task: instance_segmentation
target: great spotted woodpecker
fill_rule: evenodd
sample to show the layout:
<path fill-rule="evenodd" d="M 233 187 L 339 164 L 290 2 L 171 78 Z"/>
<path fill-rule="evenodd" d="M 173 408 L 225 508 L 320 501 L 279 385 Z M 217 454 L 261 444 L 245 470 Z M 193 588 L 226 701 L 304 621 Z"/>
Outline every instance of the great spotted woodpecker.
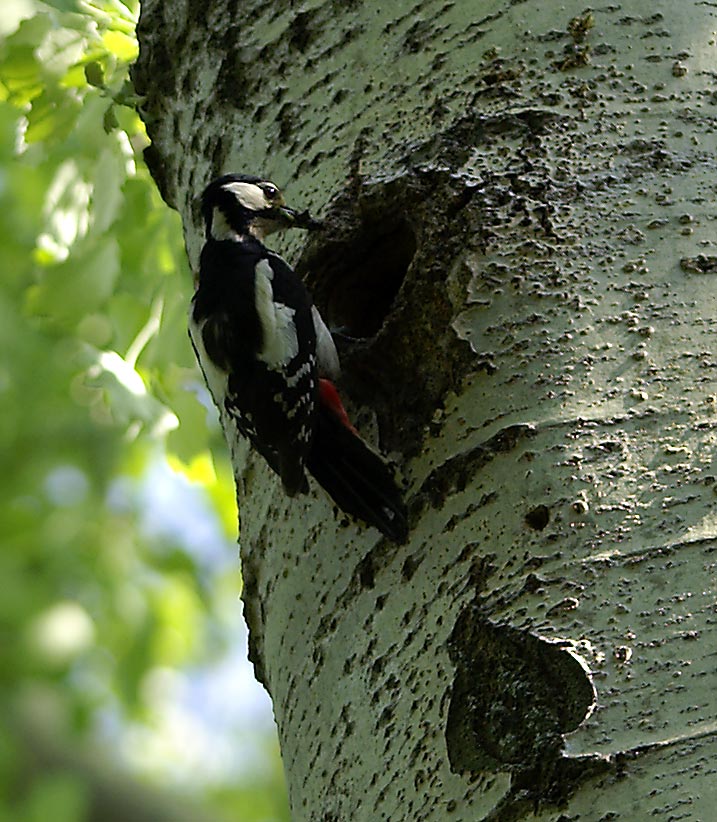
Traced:
<path fill-rule="evenodd" d="M 281 257 L 267 249 L 262 242 L 269 233 L 292 227 L 311 229 L 319 226 L 307 213 L 289 209 L 275 184 L 253 176 L 229 174 L 212 181 L 201 196 L 206 238 L 201 254 L 197 287 L 190 307 L 189 334 L 208 387 L 218 408 L 231 450 L 239 435 L 246 437 L 280 479 L 288 496 L 308 492 L 307 469 L 342 510 L 374 526 L 393 541 L 404 542 L 407 536 L 406 509 L 389 467 L 361 438 L 351 424 L 332 381 L 338 377 L 340 369 L 334 341 L 300 278 Z"/>

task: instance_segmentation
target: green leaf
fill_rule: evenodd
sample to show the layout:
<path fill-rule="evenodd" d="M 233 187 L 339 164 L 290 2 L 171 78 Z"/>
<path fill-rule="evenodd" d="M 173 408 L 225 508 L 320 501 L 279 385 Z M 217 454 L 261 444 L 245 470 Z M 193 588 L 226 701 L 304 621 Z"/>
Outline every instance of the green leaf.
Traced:
<path fill-rule="evenodd" d="M 117 353 L 113 351 L 100 352 L 96 365 L 89 368 L 85 378 L 85 386 L 92 390 L 95 402 L 105 405 L 105 419 L 125 430 L 133 423 L 141 423 L 149 436 L 154 436 L 158 425 L 164 428 L 173 426 L 171 419 L 167 419 L 168 412 L 165 406 L 149 393 L 141 376 Z"/>
<path fill-rule="evenodd" d="M 105 79 L 104 69 L 102 65 L 99 61 L 93 61 L 84 65 L 84 74 L 87 81 L 90 85 L 100 88 L 104 87 Z"/>
<path fill-rule="evenodd" d="M 0 622 L 7 636 L 25 637 L 32 620 L 62 599 L 72 600 L 91 616 L 97 639 L 68 665 L 46 665 L 21 642 L 0 643 L 0 741 L 11 725 L 2 721 L 30 691 L 41 696 L 30 712 L 48 728 L 66 728 L 51 739 L 61 761 L 82 762 L 88 734 L 110 716 L 115 749 L 128 749 L 128 731 L 153 737 L 147 749 L 157 748 L 152 725 L 161 722 L 147 696 L 147 682 L 161 665 L 207 664 L 235 629 L 236 567 L 215 567 L 211 552 L 175 532 L 147 529 L 147 471 L 171 452 L 219 519 L 230 544 L 236 535 L 236 511 L 231 469 L 215 412 L 203 406 L 193 391 L 201 382 L 186 335 L 186 311 L 192 288 L 179 216 L 165 207 L 140 157 L 148 137 L 135 109 L 137 98 L 128 76 L 128 61 L 135 57 L 136 0 L 0 0 L 0 241 L 3 275 L 0 279 L 0 347 L 9 354 L 0 360 L 0 523 L 2 527 Z M 36 769 L 25 739 L 17 733 L 11 746 L 0 743 L 0 822 L 87 822 L 85 770 L 77 770 L 77 781 Z M 231 783 L 212 791 L 209 817 L 258 818 L 242 804 L 251 801 L 267 818 L 286 819 L 286 812 Z M 68 503 L 68 468 L 86 477 L 87 492 Z"/>
<path fill-rule="evenodd" d="M 82 5 L 80 0 L 43 0 L 44 4 L 61 12 L 82 12 Z"/>
<path fill-rule="evenodd" d="M 70 68 L 81 60 L 85 51 L 87 43 L 87 30 L 81 30 L 61 28 L 54 28 L 47 33 L 35 51 L 45 76 L 50 75 L 58 79 L 65 75 Z"/>
<path fill-rule="evenodd" d="M 60 142 L 67 138 L 74 126 L 81 109 L 80 101 L 66 95 L 59 96 L 55 91 L 45 90 L 33 100 L 31 109 L 27 116 L 28 125 L 25 134 L 25 141 L 29 144 L 45 141 L 51 144 Z"/>
<path fill-rule="evenodd" d="M 93 232 L 103 234 L 108 231 L 120 212 L 123 202 L 122 187 L 126 174 L 125 164 L 124 160 L 114 146 L 108 146 L 101 152 L 95 166 L 91 202 Z"/>
<path fill-rule="evenodd" d="M 199 375 L 184 369 L 178 369 L 168 378 L 172 384 L 168 394 L 168 399 L 174 412 L 178 417 L 180 425 L 169 433 L 167 445 L 169 451 L 185 464 L 189 464 L 206 450 L 208 421 L 212 415 L 199 401 L 195 392 L 189 389 L 192 377 L 195 385 L 199 385 Z"/>
<path fill-rule="evenodd" d="M 116 238 L 110 236 L 87 242 L 81 254 L 73 255 L 67 262 L 56 265 L 44 271 L 40 282 L 27 290 L 26 309 L 30 314 L 47 319 L 52 326 L 73 330 L 84 316 L 100 309 L 111 296 L 119 271 L 119 250 Z"/>
<path fill-rule="evenodd" d="M 17 106 L 23 106 L 42 93 L 43 87 L 39 66 L 35 57 L 34 48 L 28 45 L 17 45 L 9 47 L 7 56 L 0 65 L 0 82 L 8 89 L 10 101 Z"/>
<path fill-rule="evenodd" d="M 38 13 L 33 16 L 23 21 L 17 29 L 5 42 L 4 47 L 12 50 L 19 46 L 29 46 L 34 50 L 37 46 L 54 27 L 53 19 L 49 13 Z"/>
<path fill-rule="evenodd" d="M 135 37 L 116 30 L 109 30 L 103 36 L 103 42 L 108 51 L 120 60 L 127 63 L 133 62 L 136 58 L 138 54 L 138 45 Z"/>
<path fill-rule="evenodd" d="M 116 115 L 114 105 L 109 105 L 103 116 L 103 129 L 107 135 L 112 133 L 119 125 Z"/>
<path fill-rule="evenodd" d="M 28 801 L 24 817 L 27 822 L 46 822 L 51 819 L 55 822 L 78 822 L 84 818 L 89 808 L 89 798 L 87 790 L 78 777 L 67 774 L 57 774 L 43 777 L 37 781 Z"/>

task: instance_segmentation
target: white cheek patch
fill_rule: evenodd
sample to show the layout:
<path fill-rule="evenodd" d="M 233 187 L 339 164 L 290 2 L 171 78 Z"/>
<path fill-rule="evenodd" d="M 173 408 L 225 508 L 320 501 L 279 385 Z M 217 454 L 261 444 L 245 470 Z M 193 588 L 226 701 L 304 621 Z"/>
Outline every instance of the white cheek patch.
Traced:
<path fill-rule="evenodd" d="M 215 207 L 213 213 L 211 227 L 211 234 L 214 239 L 219 241 L 230 240 L 235 241 L 239 239 L 239 235 L 229 224 L 224 214 L 220 209 Z"/>
<path fill-rule="evenodd" d="M 241 205 L 251 211 L 262 211 L 271 207 L 271 203 L 268 201 L 264 192 L 260 187 L 252 183 L 238 182 L 232 182 L 224 185 L 223 189 L 234 194 Z"/>
<path fill-rule="evenodd" d="M 267 260 L 260 260 L 255 267 L 255 302 L 263 333 L 263 346 L 258 357 L 271 368 L 278 370 L 286 366 L 298 353 L 299 348 L 295 325 L 293 320 L 295 313 L 293 309 L 281 303 L 274 302 L 272 284 L 273 272 Z"/>

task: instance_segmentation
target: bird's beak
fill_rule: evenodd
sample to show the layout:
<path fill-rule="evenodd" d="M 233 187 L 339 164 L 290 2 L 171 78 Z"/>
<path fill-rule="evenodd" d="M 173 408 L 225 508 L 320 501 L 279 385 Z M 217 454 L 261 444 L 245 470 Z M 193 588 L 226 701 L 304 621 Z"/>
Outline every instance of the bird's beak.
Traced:
<path fill-rule="evenodd" d="M 274 213 L 286 228 L 299 228 L 309 230 L 315 230 L 321 228 L 323 224 L 312 217 L 307 210 L 300 212 L 287 206 L 282 206 L 274 210 Z"/>

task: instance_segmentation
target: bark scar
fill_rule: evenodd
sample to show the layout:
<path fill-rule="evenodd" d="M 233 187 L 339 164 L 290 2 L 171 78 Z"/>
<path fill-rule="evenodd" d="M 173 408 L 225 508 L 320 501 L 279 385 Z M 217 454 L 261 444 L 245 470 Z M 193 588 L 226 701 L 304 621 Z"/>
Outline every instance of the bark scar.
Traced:
<path fill-rule="evenodd" d="M 511 771 L 513 784 L 529 788 L 538 799 L 556 801 L 561 788 L 555 774 L 562 773 L 564 735 L 576 729 L 591 713 L 596 703 L 596 692 L 586 664 L 563 642 L 548 641 L 527 631 L 491 621 L 483 612 L 478 602 L 472 601 L 459 615 L 449 640 L 449 654 L 456 668 L 449 706 L 445 735 L 451 771 L 461 773 L 480 771 Z"/>

